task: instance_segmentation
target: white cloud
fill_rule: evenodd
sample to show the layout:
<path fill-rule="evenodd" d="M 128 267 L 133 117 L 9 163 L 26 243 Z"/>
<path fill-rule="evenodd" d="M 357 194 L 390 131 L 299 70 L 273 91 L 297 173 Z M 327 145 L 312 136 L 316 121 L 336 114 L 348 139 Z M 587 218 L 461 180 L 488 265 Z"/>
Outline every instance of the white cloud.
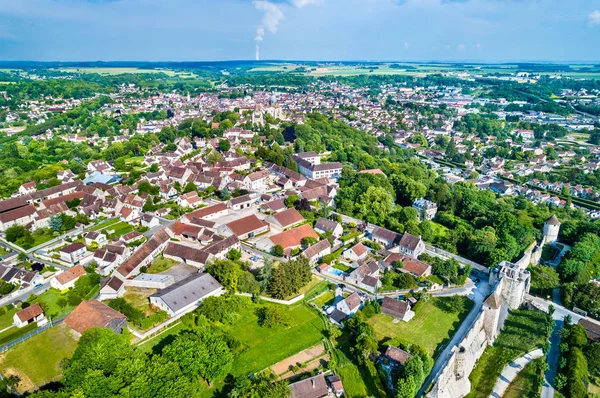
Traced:
<path fill-rule="evenodd" d="M 457 46 L 458 50 L 462 51 L 465 50 L 465 46 L 464 44 L 460 44 Z"/>
<path fill-rule="evenodd" d="M 409 43 L 408 42 L 404 42 L 404 48 L 407 49 L 409 48 Z"/>
<path fill-rule="evenodd" d="M 254 7 L 258 10 L 264 12 L 259 29 L 263 27 L 263 33 L 264 35 L 264 28 L 273 34 L 277 32 L 278 26 L 281 20 L 284 19 L 284 15 L 277 5 L 268 1 L 261 0 L 259 1 L 255 0 L 253 3 Z M 257 31 L 258 34 L 258 28 Z"/>
<path fill-rule="evenodd" d="M 593 10 L 588 16 L 588 21 L 589 25 L 600 25 L 600 10 Z"/>
<path fill-rule="evenodd" d="M 444 48 L 447 50 L 451 49 L 451 45 L 450 44 L 446 44 Z"/>
<path fill-rule="evenodd" d="M 321 0 L 292 0 L 292 4 L 298 8 L 301 8 L 308 5 L 320 4 L 323 1 Z"/>
<path fill-rule="evenodd" d="M 480 49 L 481 48 L 481 44 L 480 43 L 476 43 L 472 46 L 476 49 Z"/>

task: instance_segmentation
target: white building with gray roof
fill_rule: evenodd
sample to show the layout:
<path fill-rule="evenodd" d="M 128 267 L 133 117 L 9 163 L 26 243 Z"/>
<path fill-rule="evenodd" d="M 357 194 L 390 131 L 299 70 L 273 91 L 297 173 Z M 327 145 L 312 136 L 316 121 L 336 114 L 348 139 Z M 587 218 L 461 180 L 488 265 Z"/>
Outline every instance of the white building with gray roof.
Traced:
<path fill-rule="evenodd" d="M 184 314 L 198 307 L 203 299 L 210 296 L 220 296 L 224 291 L 224 287 L 210 275 L 205 273 L 194 274 L 159 291 L 153 294 L 149 298 L 151 304 L 165 311 L 172 317 Z"/>

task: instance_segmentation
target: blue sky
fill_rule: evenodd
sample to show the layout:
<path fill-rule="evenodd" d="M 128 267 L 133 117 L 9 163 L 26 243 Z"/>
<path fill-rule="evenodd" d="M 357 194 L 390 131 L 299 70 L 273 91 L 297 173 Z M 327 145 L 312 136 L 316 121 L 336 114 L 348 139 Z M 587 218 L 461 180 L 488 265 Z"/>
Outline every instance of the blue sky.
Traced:
<path fill-rule="evenodd" d="M 409 60 L 488 61 L 600 61 L 600 0 L 270 0 L 0 0 L 0 60 L 81 61 L 105 60 L 175 61 L 255 59 L 258 46 L 260 59 L 311 60 Z"/>

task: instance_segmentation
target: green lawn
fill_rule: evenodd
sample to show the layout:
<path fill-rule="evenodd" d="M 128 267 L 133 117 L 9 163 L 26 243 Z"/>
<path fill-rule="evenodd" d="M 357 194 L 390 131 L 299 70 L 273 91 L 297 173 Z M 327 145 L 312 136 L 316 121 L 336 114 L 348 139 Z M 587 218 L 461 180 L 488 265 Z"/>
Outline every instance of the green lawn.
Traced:
<path fill-rule="evenodd" d="M 355 269 L 347 265 L 338 262 L 333 265 L 333 267 L 337 269 L 347 273 L 350 273 Z"/>
<path fill-rule="evenodd" d="M 46 309 L 46 315 L 50 316 L 54 319 L 58 318 L 70 312 L 74 307 L 68 305 L 68 304 L 64 307 L 60 307 L 58 304 L 58 300 L 61 298 L 67 298 L 66 293 L 62 294 L 59 290 L 52 288 L 39 295 L 36 299 L 31 302 L 31 304 L 38 303 L 44 303 L 43 305 Z"/>
<path fill-rule="evenodd" d="M 157 274 L 166 271 L 178 263 L 177 261 L 171 259 L 165 258 L 161 255 L 156 258 L 152 263 L 152 264 L 148 269 L 147 273 L 152 274 Z"/>
<path fill-rule="evenodd" d="M 437 302 L 442 303 L 450 299 L 445 297 L 433 298 L 417 309 L 415 317 L 410 322 L 403 322 L 393 323 L 394 318 L 384 314 L 378 314 L 374 316 L 368 321 L 374 328 L 377 340 L 389 339 L 389 344 L 394 345 L 401 341 L 419 345 L 426 349 L 430 355 L 435 356 L 437 348 L 442 344 L 447 343 L 473 305 L 472 301 L 465 297 L 461 297 L 463 306 L 462 310 L 456 313 L 446 312 L 436 305 Z"/>
<path fill-rule="evenodd" d="M 90 231 L 98 231 L 111 226 L 119 223 L 120 222 L 118 218 L 113 218 L 115 219 L 106 220 L 91 228 L 90 227 Z"/>
<path fill-rule="evenodd" d="M 158 349 L 163 345 L 168 343 L 174 336 L 182 331 L 190 329 L 189 327 L 183 323 L 180 322 L 173 326 L 167 329 L 163 333 L 149 338 L 138 343 L 138 348 L 144 352 L 151 353 L 155 347 Z"/>
<path fill-rule="evenodd" d="M 321 308 L 325 305 L 330 305 L 333 303 L 335 296 L 333 291 L 329 290 L 320 296 L 314 299 L 312 302 L 320 308 Z"/>
<path fill-rule="evenodd" d="M 13 317 L 15 313 L 19 311 L 19 310 L 20 309 L 14 308 L 10 310 L 6 310 L 4 314 L 0 316 L 0 330 L 2 330 L 12 325 L 13 323 Z"/>
<path fill-rule="evenodd" d="M 129 223 L 120 221 L 107 227 L 103 228 L 104 232 L 108 235 L 108 230 L 115 231 L 109 235 L 111 236 L 109 237 L 119 237 L 133 231 L 133 228 Z"/>
<path fill-rule="evenodd" d="M 247 375 L 264 369 L 271 365 L 318 343 L 323 337 L 325 327 L 324 322 L 314 310 L 303 303 L 289 307 L 282 307 L 289 317 L 289 326 L 280 325 L 269 328 L 258 326 L 258 319 L 254 312 L 256 306 L 252 305 L 241 311 L 240 318 L 235 324 L 216 326 L 221 330 L 228 333 L 242 344 L 236 355 L 231 373 L 236 376 Z"/>
<path fill-rule="evenodd" d="M 35 231 L 31 234 L 34 240 L 34 242 L 30 245 L 24 244 L 24 238 L 20 238 L 14 243 L 18 246 L 27 249 L 35 247 L 41 244 L 53 239 L 54 237 L 52 232 L 48 230 L 40 231 L 39 232 Z"/>
<path fill-rule="evenodd" d="M 9 251 L 4 248 L 5 247 L 0 246 L 0 256 L 3 256 L 9 253 Z"/>
<path fill-rule="evenodd" d="M 3 374 L 10 373 L 19 375 L 22 380 L 18 387 L 19 391 L 28 390 L 42 385 L 57 379 L 61 373 L 60 365 L 61 361 L 72 356 L 75 350 L 77 343 L 69 327 L 64 323 L 53 327 L 31 338 L 25 343 L 16 346 L 7 351 L 0 361 L 0 369 Z"/>
<path fill-rule="evenodd" d="M 543 363 L 547 359 L 544 357 L 535 360 L 526 365 L 509 386 L 503 396 L 505 398 L 512 398 L 531 397 L 538 396 L 539 391 L 537 391 L 537 380 L 539 376 L 537 373 L 538 369 L 537 367 L 539 363 Z"/>
<path fill-rule="evenodd" d="M 374 363 L 370 362 L 365 366 L 359 365 L 353 360 L 353 356 L 350 351 L 351 347 L 349 333 L 345 332 L 337 339 L 336 349 L 334 351 L 334 355 L 337 359 L 338 365 L 334 368 L 342 380 L 345 391 L 345 396 L 352 397 L 383 397 L 387 396 L 383 387 L 376 369 Z"/>
<path fill-rule="evenodd" d="M 37 323 L 31 323 L 21 328 L 17 328 L 16 326 L 11 327 L 5 330 L 4 332 L 0 333 L 0 345 L 6 344 L 17 339 L 18 338 L 32 331 L 37 328 Z"/>
<path fill-rule="evenodd" d="M 259 326 L 255 311 L 258 307 L 248 299 L 246 306 L 240 310 L 238 319 L 233 325 L 213 324 L 213 328 L 229 335 L 240 342 L 240 347 L 234 351 L 234 362 L 230 373 L 236 376 L 246 376 L 261 371 L 278 362 L 307 348 L 311 347 L 317 344 L 323 339 L 325 330 L 325 322 L 314 309 L 303 303 L 288 307 L 280 306 L 287 315 L 289 322 L 288 326 L 280 325 L 269 328 Z M 139 348 L 146 352 L 159 351 L 161 347 L 171 342 L 174 335 L 187 328 L 184 324 L 179 324 L 160 335 L 141 344 Z M 210 390 L 203 382 L 199 387 L 201 396 L 209 397 L 224 384 L 222 380 L 214 383 Z M 265 303 L 260 305 L 278 306 L 278 304 Z"/>
<path fill-rule="evenodd" d="M 540 346 L 547 340 L 546 328 L 547 322 L 547 314 L 528 310 L 515 310 L 510 313 L 501 332 L 495 342 L 493 346 L 487 347 L 470 376 L 471 384 L 471 392 L 467 397 L 474 398 L 487 398 L 490 394 L 496 381 L 505 365 L 511 361 Z"/>

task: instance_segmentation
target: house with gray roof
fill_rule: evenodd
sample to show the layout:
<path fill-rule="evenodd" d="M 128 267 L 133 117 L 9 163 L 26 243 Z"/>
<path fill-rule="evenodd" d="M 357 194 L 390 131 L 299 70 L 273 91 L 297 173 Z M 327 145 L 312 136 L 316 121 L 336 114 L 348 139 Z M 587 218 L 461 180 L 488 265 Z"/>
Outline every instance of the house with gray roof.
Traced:
<path fill-rule="evenodd" d="M 210 296 L 220 296 L 224 291 L 224 287 L 209 274 L 205 273 L 194 274 L 159 291 L 151 295 L 149 298 L 151 304 L 165 311 L 172 317 L 184 314 L 198 307 L 203 299 Z"/>

